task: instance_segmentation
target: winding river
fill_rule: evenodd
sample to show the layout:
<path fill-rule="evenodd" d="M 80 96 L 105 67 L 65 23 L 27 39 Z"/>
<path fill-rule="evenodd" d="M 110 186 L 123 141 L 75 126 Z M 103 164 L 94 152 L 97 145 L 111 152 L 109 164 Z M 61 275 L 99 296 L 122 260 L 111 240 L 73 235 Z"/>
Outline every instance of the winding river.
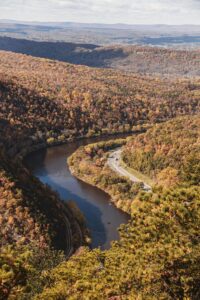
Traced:
<path fill-rule="evenodd" d="M 122 224 L 127 223 L 129 219 L 128 215 L 119 210 L 110 202 L 110 198 L 107 194 L 100 190 L 75 178 L 70 172 L 66 162 L 67 158 L 79 147 L 103 139 L 87 139 L 85 140 L 81 140 L 64 145 L 40 150 L 30 154 L 26 157 L 25 162 L 28 167 L 36 177 L 37 177 L 44 183 L 49 185 L 52 189 L 57 191 L 62 199 L 67 201 L 72 200 L 76 202 L 78 206 L 85 216 L 88 228 L 90 229 L 92 240 L 91 248 L 101 247 L 101 249 L 109 249 L 111 241 L 119 239 L 117 228 Z"/>

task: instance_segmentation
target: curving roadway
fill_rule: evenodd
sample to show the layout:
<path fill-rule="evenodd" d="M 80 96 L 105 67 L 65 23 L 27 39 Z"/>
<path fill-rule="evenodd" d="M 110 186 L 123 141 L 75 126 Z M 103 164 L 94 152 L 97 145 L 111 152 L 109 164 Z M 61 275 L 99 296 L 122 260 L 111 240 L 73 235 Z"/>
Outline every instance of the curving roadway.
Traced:
<path fill-rule="evenodd" d="M 127 177 L 133 182 L 136 183 L 140 183 L 142 182 L 144 187 L 142 188 L 146 191 L 151 191 L 152 189 L 152 187 L 146 183 L 144 182 L 143 182 L 135 176 L 129 172 L 124 168 L 123 167 L 120 162 L 121 160 L 121 155 L 122 151 L 121 148 L 114 151 L 110 152 L 107 163 L 110 168 L 114 171 L 118 173 L 119 175 Z"/>

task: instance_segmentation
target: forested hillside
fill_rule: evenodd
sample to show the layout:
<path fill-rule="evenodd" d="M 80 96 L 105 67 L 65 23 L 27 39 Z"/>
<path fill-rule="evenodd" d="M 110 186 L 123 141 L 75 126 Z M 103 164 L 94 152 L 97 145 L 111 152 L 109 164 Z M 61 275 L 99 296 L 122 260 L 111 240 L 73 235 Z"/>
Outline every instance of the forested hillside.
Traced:
<path fill-rule="evenodd" d="M 168 187 L 182 183 L 186 185 L 198 185 L 200 182 L 200 120 L 199 116 L 195 117 L 187 117 L 170 121 L 166 123 L 156 126 L 149 130 L 144 134 L 131 139 L 124 148 L 123 155 L 122 157 L 125 163 L 130 167 L 148 175 L 159 183 Z"/>
<path fill-rule="evenodd" d="M 104 133 L 127 132 L 131 131 L 133 126 L 148 123 L 161 122 L 177 116 L 188 114 L 196 114 L 199 110 L 200 80 L 162 80 L 157 78 L 134 75 L 127 75 L 117 71 L 95 69 L 47 60 L 6 52 L 0 52 L 0 66 L 1 98 L 0 117 L 2 121 L 12 123 L 12 130 L 17 131 L 17 134 L 8 133 L 9 148 L 13 148 L 11 144 L 20 149 L 19 143 L 15 143 L 13 137 L 19 141 L 31 144 L 39 141 L 44 143 L 56 140 L 64 140 L 70 137 L 100 134 Z M 9 131 L 10 126 L 4 126 L 3 130 Z"/>
<path fill-rule="evenodd" d="M 189 77 L 196 76 L 200 76 L 200 53 L 199 49 L 190 51 L 184 50 L 169 49 L 154 47 L 136 46 L 125 46 L 121 45 L 109 46 L 100 46 L 93 44 L 74 43 L 33 41 L 29 40 L 15 39 L 4 37 L 0 37 L 0 50 L 10 51 L 44 58 L 53 59 L 78 65 L 84 65 L 92 67 L 107 68 L 112 68 L 135 73 L 144 74 L 152 74 L 160 76 L 184 76 Z"/>
<path fill-rule="evenodd" d="M 122 53 L 121 58 L 111 59 L 106 60 L 107 66 L 117 69 L 130 72 L 134 72 L 142 74 L 153 74 L 159 76 L 185 76 L 187 77 L 200 76 L 199 70 L 200 58 L 200 52 L 198 48 L 196 51 L 176 50 L 151 47 L 131 46 L 125 47 L 117 47 L 112 50 L 117 51 Z M 109 48 L 106 49 L 109 50 Z"/>
<path fill-rule="evenodd" d="M 129 201 L 128 210 L 132 215 L 131 223 L 121 229 L 121 240 L 108 252 L 82 250 L 70 260 L 52 271 L 55 266 L 65 259 L 62 253 L 53 251 L 56 249 L 65 250 L 67 255 L 72 254 L 84 241 L 84 224 L 69 207 L 64 205 L 56 194 L 36 180 L 26 169 L 20 159 L 27 153 L 36 148 L 66 142 L 75 138 L 122 132 L 139 131 L 154 124 L 185 115 L 193 115 L 194 124 L 188 117 L 181 123 L 175 123 L 176 130 L 181 132 L 185 121 L 192 136 L 186 136 L 186 146 L 195 139 L 198 118 L 194 116 L 199 113 L 200 84 L 199 79 L 161 79 L 149 76 L 129 75 L 113 70 L 84 67 L 7 52 L 0 52 L 0 204 L 1 210 L 0 251 L 0 299 L 78 299 L 138 299 L 136 298 L 153 299 L 199 299 L 198 283 L 199 245 L 197 241 L 199 221 L 199 198 L 196 178 L 187 171 L 187 177 L 184 181 L 184 185 L 169 191 L 158 189 L 154 193 L 138 195 L 136 201 Z M 170 229 L 166 235 L 160 220 Z M 145 269 L 150 256 L 152 264 Z M 123 192 L 123 181 L 119 191 Z"/>
<path fill-rule="evenodd" d="M 61 249 L 65 250 L 67 255 L 72 254 L 77 247 L 81 245 L 81 237 L 77 229 L 78 224 L 68 206 L 60 201 L 57 194 L 52 192 L 50 189 L 44 186 L 36 179 L 19 163 L 12 160 L 12 163 L 6 159 L 5 153 L 3 153 L 1 148 L 0 159 L 0 203 L 1 213 L 0 222 L 1 226 L 0 237 L 0 250 L 9 244 L 24 245 L 31 243 L 35 243 L 42 248 L 49 246 L 52 246 L 56 249 Z M 72 235 L 74 240 L 69 241 Z"/>
<path fill-rule="evenodd" d="M 45 277 L 46 282 L 50 281 L 52 283 L 47 285 L 42 294 L 36 297 L 36 299 L 44 300 L 53 299 L 68 299 L 72 300 L 85 299 L 91 300 L 95 299 L 102 300 L 125 299 L 130 300 L 141 299 L 150 300 L 164 299 L 168 300 L 181 299 L 185 299 L 198 300 L 200 296 L 199 282 L 200 256 L 199 232 L 200 220 L 200 189 L 196 188 L 185 189 L 181 188 L 174 190 L 156 191 L 152 194 L 142 194 L 133 202 L 132 209 L 132 218 L 129 224 L 120 228 L 120 233 L 121 237 L 120 242 L 115 242 L 110 250 L 103 252 L 99 250 L 87 251 L 78 256 L 73 257 L 69 262 L 61 264 Z"/>

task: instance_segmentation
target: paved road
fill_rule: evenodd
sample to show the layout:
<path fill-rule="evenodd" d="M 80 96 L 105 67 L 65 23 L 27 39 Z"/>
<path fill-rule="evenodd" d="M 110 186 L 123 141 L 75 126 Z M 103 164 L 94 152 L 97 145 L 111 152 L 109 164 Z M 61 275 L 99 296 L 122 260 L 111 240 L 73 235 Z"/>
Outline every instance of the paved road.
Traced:
<path fill-rule="evenodd" d="M 117 149 L 116 151 L 110 153 L 110 155 L 108 159 L 108 166 L 114 171 L 123 176 L 128 177 L 131 181 L 135 183 L 142 182 L 142 181 L 130 173 L 125 169 L 121 166 L 120 162 L 121 154 L 122 150 L 121 149 Z M 144 186 L 144 190 L 150 191 L 153 188 L 147 184 L 143 182 Z"/>

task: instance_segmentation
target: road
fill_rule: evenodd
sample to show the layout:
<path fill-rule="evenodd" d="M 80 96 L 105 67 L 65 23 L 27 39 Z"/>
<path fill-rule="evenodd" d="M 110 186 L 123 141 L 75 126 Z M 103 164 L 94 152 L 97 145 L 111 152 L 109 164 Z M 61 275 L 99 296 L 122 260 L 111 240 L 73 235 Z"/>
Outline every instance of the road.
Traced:
<path fill-rule="evenodd" d="M 142 181 L 133 175 L 121 166 L 120 162 L 121 158 L 121 154 L 122 150 L 121 149 L 117 149 L 116 151 L 110 153 L 107 164 L 112 170 L 116 172 L 122 176 L 128 177 L 132 182 L 136 183 L 140 182 L 141 183 Z M 144 190 L 149 191 L 153 190 L 152 189 L 151 186 L 150 186 L 144 182 L 143 181 L 144 186 Z"/>

